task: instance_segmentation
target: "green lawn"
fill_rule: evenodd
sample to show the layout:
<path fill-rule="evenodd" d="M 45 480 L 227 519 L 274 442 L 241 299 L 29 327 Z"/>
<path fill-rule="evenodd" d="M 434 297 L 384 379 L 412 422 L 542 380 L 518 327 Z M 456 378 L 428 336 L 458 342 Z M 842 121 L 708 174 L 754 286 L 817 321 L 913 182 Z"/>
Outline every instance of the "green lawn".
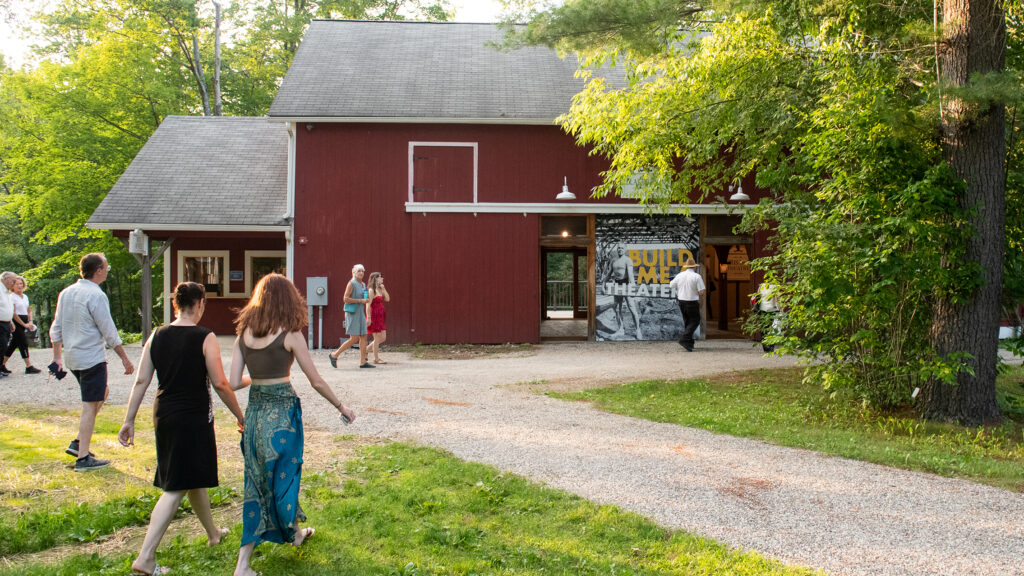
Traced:
<path fill-rule="evenodd" d="M 366 445 L 356 438 L 307 429 L 307 464 L 301 502 L 316 533 L 303 548 L 265 544 L 257 548 L 252 566 L 266 574 L 311 575 L 331 574 L 378 575 L 564 574 L 793 575 L 814 573 L 804 568 L 784 566 L 754 554 L 735 552 L 711 541 L 660 527 L 637 515 L 609 506 L 599 506 L 562 491 L 549 489 L 483 465 L 464 462 L 439 451 L 400 444 Z M 0 544 L 7 558 L 15 551 L 39 551 L 14 558 L 14 564 L 0 563 L 0 575 L 126 575 L 140 541 L 102 540 L 117 525 L 144 525 L 157 490 L 151 488 L 152 440 L 139 433 L 136 449 L 116 453 L 111 445 L 122 413 L 114 408 L 102 414 L 98 452 L 115 460 L 110 468 L 85 474 L 70 471 L 70 458 L 60 455 L 76 422 L 73 413 L 0 406 L 0 462 L 11 474 L 4 476 L 0 532 Z M 232 531 L 222 546 L 209 549 L 194 517 L 186 520 L 194 530 L 166 538 L 157 554 L 158 563 L 171 567 L 175 574 L 230 574 L 236 559 L 241 522 L 229 522 Z M 91 553 L 61 557 L 56 563 L 47 563 L 47 546 L 76 541 L 84 533 L 94 533 Z M 222 446 L 221 478 L 228 491 L 239 482 L 239 456 Z M 20 528 L 32 514 L 44 514 L 52 521 L 36 523 L 30 531 Z M 233 438 L 229 418 L 221 416 L 220 439 Z M 330 447 L 347 451 L 345 458 L 316 458 Z M 77 508 L 73 502 L 77 493 L 86 494 L 87 505 Z M 237 494 L 227 491 L 222 501 L 237 501 Z M 42 504 L 26 505 L 35 496 Z M 30 537 L 33 530 L 48 535 Z M 69 514 L 75 522 L 62 523 Z M 140 422 L 140 432 L 149 426 Z"/>
<path fill-rule="evenodd" d="M 964 478 L 1024 493 L 1024 369 L 1018 366 L 1001 375 L 998 384 L 999 401 L 1009 419 L 1000 427 L 972 428 L 928 423 L 908 416 L 878 415 L 853 402 L 833 397 L 816 385 L 802 382 L 801 369 L 767 370 L 727 373 L 712 378 L 674 381 L 655 380 L 565 394 L 550 393 L 555 397 L 593 402 L 600 409 L 649 420 L 705 429 L 723 434 L 760 439 L 776 444 L 804 448 L 834 455 L 908 469 Z"/>
<path fill-rule="evenodd" d="M 76 473 L 73 469 L 74 459 L 63 452 L 77 431 L 79 413 L 70 411 L 56 411 L 20 406 L 5 406 L 0 412 L 0 507 L 0 556 L 36 552 L 60 545 L 101 540 L 118 528 L 148 524 L 149 515 L 159 491 L 151 487 L 156 463 L 150 410 L 141 410 L 136 425 L 136 445 L 132 448 L 121 447 L 116 438 L 124 413 L 124 408 L 107 408 L 100 413 L 91 451 L 114 462 L 110 467 L 90 473 Z M 222 463 L 222 485 L 211 492 L 211 501 L 215 507 L 241 498 L 240 466 Z M 233 420 L 222 415 L 217 420 L 219 438 L 231 438 Z"/>

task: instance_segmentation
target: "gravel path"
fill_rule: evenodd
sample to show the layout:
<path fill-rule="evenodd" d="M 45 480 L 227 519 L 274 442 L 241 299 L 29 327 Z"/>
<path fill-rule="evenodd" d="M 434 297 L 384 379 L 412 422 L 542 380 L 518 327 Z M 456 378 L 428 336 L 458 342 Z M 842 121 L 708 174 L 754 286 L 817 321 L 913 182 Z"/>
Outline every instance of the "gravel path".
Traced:
<path fill-rule="evenodd" d="M 533 392 L 535 388 L 586 386 L 628 380 L 693 376 L 728 370 L 792 365 L 790 358 L 763 358 L 747 341 L 700 342 L 697 353 L 687 354 L 674 343 L 571 343 L 542 345 L 535 353 L 462 360 L 414 360 L 403 354 L 384 354 L 390 364 L 371 371 L 356 369 L 357 352 L 347 352 L 336 371 L 329 367 L 326 352 L 315 352 L 317 364 L 343 400 L 357 410 L 358 420 L 344 432 L 408 440 L 445 449 L 462 458 L 486 463 L 578 494 L 592 501 L 615 504 L 644 515 L 664 525 L 684 529 L 736 547 L 750 549 L 785 562 L 815 567 L 837 575 L 1024 575 L 1024 496 L 977 484 L 857 462 L 671 425 L 654 423 L 597 411 L 586 404 L 558 401 Z M 0 382 L 0 403 L 27 402 L 60 406 L 77 406 L 77 388 L 72 377 L 60 382 L 16 374 Z M 331 407 L 318 398 L 297 370 L 294 379 L 308 421 L 339 430 L 343 429 Z M 126 403 L 131 379 L 121 375 L 112 381 L 110 404 Z M 37 365 L 49 362 L 49 351 L 36 351 Z M 111 355 L 111 368 L 121 364 Z"/>

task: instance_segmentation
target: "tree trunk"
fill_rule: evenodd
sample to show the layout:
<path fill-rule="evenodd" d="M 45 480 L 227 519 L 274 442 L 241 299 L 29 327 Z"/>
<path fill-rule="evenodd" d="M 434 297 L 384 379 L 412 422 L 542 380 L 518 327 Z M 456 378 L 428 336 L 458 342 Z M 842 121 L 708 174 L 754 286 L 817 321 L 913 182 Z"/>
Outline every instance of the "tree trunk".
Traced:
<path fill-rule="evenodd" d="M 221 5 L 217 2 L 213 2 L 215 9 L 215 27 L 214 34 L 215 50 L 214 59 L 213 82 L 214 101 L 213 112 L 213 116 L 222 116 L 222 101 L 220 80 L 221 74 L 221 40 L 220 36 L 221 18 Z"/>
<path fill-rule="evenodd" d="M 204 116 L 210 116 L 211 114 L 209 93 L 202 68 L 200 57 L 199 45 L 197 36 L 192 35 L 193 49 L 193 57 L 194 73 L 201 95 L 204 112 Z"/>
<path fill-rule="evenodd" d="M 935 305 L 931 339 L 936 351 L 943 355 L 964 351 L 973 357 L 966 362 L 974 374 L 959 374 L 956 387 L 930 381 L 923 388 L 922 411 L 926 417 L 970 425 L 998 422 L 1003 418 L 996 400 L 995 386 L 1005 227 L 1005 107 L 1000 104 L 978 104 L 952 95 L 942 100 L 942 146 L 945 160 L 967 184 L 959 203 L 963 210 L 977 210 L 972 222 L 974 235 L 967 242 L 964 259 L 980 264 L 981 286 L 960 303 L 942 299 Z M 940 56 L 943 85 L 947 87 L 968 87 L 975 74 L 1004 71 L 1005 63 L 1005 19 L 1000 0 L 945 0 L 943 8 L 943 46 Z"/>

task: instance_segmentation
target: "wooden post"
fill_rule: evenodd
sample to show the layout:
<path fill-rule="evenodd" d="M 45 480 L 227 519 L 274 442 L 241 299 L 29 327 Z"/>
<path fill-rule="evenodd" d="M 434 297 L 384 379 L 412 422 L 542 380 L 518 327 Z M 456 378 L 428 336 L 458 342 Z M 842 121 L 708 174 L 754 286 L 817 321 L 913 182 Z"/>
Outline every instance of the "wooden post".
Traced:
<path fill-rule="evenodd" d="M 155 254 L 144 255 L 132 254 L 140 265 L 142 272 L 140 284 L 141 314 L 141 330 L 143 343 L 147 342 L 152 329 L 152 314 L 153 310 L 152 289 L 152 264 L 160 258 L 176 238 L 170 236 L 163 244 Z M 123 243 L 128 247 L 128 238 L 121 238 Z M 147 238 L 147 244 L 152 241 Z"/>

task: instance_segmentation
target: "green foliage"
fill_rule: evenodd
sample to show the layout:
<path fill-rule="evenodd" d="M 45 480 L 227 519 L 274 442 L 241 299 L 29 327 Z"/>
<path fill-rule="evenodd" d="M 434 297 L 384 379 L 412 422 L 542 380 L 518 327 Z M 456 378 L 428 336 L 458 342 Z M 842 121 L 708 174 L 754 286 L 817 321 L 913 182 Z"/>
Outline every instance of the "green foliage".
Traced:
<path fill-rule="evenodd" d="M 1008 107 L 1007 146 L 1006 214 L 1006 247 L 1004 258 L 1002 302 L 1003 316 L 1019 327 L 1024 326 L 1024 268 L 1024 98 L 1018 98 Z M 1007 65 L 1010 70 L 1024 71 L 1024 3 L 1009 1 L 1006 5 L 1007 17 Z M 1018 337 L 1007 346 L 1018 355 L 1023 355 L 1024 337 Z M 1019 80 L 1017 85 L 1024 85 L 1024 81 Z"/>
<path fill-rule="evenodd" d="M 714 432 L 763 440 L 780 445 L 809 449 L 833 455 L 901 468 L 964 478 L 1024 493 L 1024 370 L 1019 365 L 1000 377 L 998 387 L 1000 405 L 1010 419 L 1000 427 L 967 427 L 933 423 L 913 417 L 908 413 L 881 412 L 865 406 L 850 393 L 831 393 L 803 378 L 801 369 L 736 372 L 705 379 L 674 381 L 648 381 L 567 394 L 551 394 L 564 399 L 592 401 L 600 409 L 645 419 L 707 429 Z"/>
<path fill-rule="evenodd" d="M 786 318 L 780 335 L 773 337 L 781 352 L 796 353 L 814 361 L 807 375 L 829 388 L 847 388 L 873 406 L 889 409 L 908 404 L 912 388 L 931 377 L 952 384 L 965 369 L 963 354 L 936 355 L 929 340 L 934 304 L 963 302 L 977 290 L 982 270 L 962 261 L 978 207 L 960 208 L 965 186 L 944 163 L 939 130 L 940 91 L 935 81 L 933 3 L 813 2 L 726 1 L 696 4 L 680 0 L 629 3 L 604 0 L 572 3 L 536 14 L 525 32 L 512 33 L 512 42 L 541 43 L 579 51 L 586 56 L 581 74 L 589 81 L 561 122 L 578 141 L 611 160 L 597 195 L 616 194 L 627 184 L 637 184 L 644 201 L 653 205 L 721 199 L 730 181 L 752 177 L 770 196 L 744 218 L 743 231 L 774 230 L 774 256 L 753 263 L 779 291 Z M 1015 72 L 976 78 L 973 86 L 954 93 L 975 112 L 1020 98 L 1021 84 Z M 748 327 L 762 330 L 764 319 L 754 319 Z M 1012 282 L 1024 281 L 1016 267 Z"/>

